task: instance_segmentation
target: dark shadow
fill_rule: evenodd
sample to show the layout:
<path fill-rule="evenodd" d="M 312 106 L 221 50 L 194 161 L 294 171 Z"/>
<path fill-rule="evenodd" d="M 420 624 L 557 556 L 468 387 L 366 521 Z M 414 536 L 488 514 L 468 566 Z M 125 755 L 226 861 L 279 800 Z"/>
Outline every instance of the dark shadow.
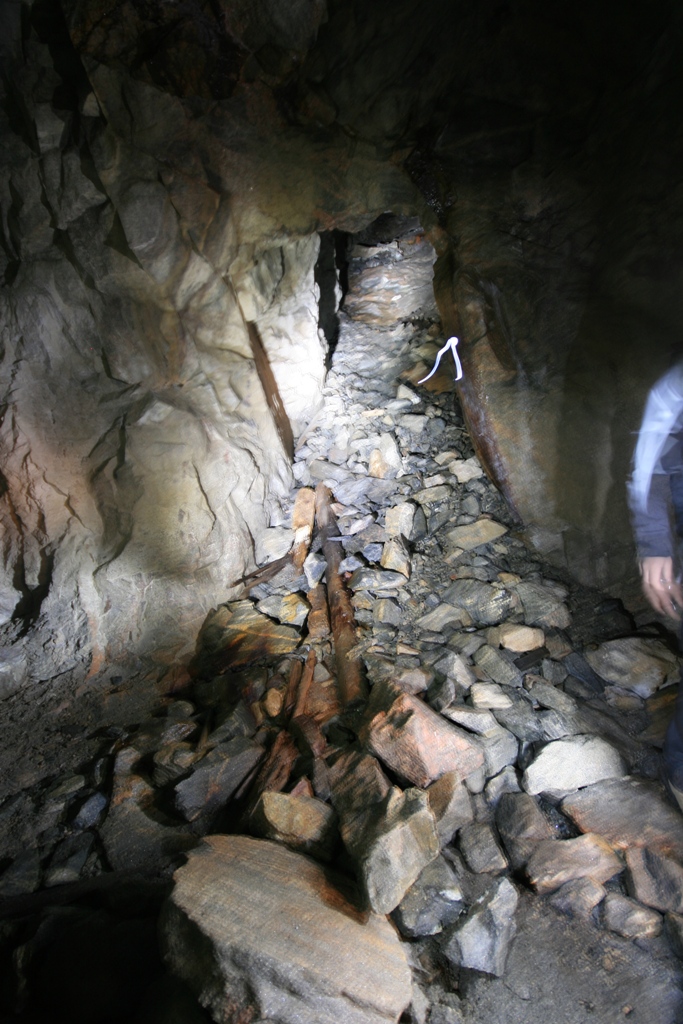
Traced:
<path fill-rule="evenodd" d="M 320 234 L 320 250 L 315 269 L 315 281 L 319 289 L 319 314 L 318 325 L 326 340 L 328 347 L 325 366 L 328 370 L 338 341 L 339 333 L 338 309 L 348 289 L 348 273 L 347 254 L 348 236 L 343 232 L 336 230 Z"/>

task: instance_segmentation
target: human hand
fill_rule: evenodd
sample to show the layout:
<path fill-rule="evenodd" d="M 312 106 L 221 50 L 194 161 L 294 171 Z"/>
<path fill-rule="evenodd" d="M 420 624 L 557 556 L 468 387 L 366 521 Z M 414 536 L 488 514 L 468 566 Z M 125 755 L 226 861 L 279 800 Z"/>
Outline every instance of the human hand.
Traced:
<path fill-rule="evenodd" d="M 657 612 L 676 620 L 680 620 L 683 607 L 683 591 L 680 584 L 674 578 L 673 561 L 671 557 L 652 556 L 641 559 L 640 564 L 643 591 L 648 601 Z"/>

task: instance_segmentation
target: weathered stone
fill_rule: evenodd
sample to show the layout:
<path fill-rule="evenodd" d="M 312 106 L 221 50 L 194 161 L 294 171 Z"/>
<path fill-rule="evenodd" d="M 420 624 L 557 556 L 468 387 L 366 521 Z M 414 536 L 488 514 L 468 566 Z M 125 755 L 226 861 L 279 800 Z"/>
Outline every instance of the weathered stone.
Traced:
<path fill-rule="evenodd" d="M 549 903 L 561 912 L 569 916 L 587 919 L 591 914 L 594 908 L 604 899 L 606 892 L 604 886 L 589 877 L 585 877 L 567 881 L 555 892 L 551 895 Z"/>
<path fill-rule="evenodd" d="M 418 619 L 416 625 L 421 629 L 434 632 L 439 632 L 443 629 L 449 626 L 454 627 L 458 625 L 462 625 L 467 618 L 467 613 L 463 614 L 463 610 L 455 607 L 449 604 L 441 604 Z"/>
<path fill-rule="evenodd" d="M 402 573 L 370 568 L 361 568 L 354 571 L 348 582 L 350 590 L 367 590 L 376 594 L 388 590 L 393 590 L 406 584 L 406 578 Z"/>
<path fill-rule="evenodd" d="M 636 901 L 617 893 L 611 892 L 606 895 L 602 905 L 603 922 L 606 928 L 628 939 L 642 939 L 651 938 L 659 935 L 662 929 L 663 922 L 660 914 L 643 906 Z"/>
<path fill-rule="evenodd" d="M 367 921 L 360 913 L 347 884 L 306 858 L 274 843 L 242 836 L 211 836 L 175 875 L 175 887 L 161 917 L 161 937 L 164 956 L 174 973 L 184 979 L 216 1022 L 238 1019 L 276 1019 L 284 1024 L 386 1024 L 397 1019 L 411 999 L 411 978 L 404 951 L 390 923 L 372 914 Z"/>
<path fill-rule="evenodd" d="M 670 911 L 677 914 L 683 914 L 683 867 L 675 861 L 661 856 L 646 848 L 634 847 L 626 851 L 626 884 L 628 892 L 642 904 L 663 912 Z"/>
<path fill-rule="evenodd" d="M 487 803 L 496 808 L 501 796 L 505 793 L 518 793 L 521 791 L 515 768 L 509 764 L 499 773 L 488 781 L 485 788 L 485 795 Z"/>
<path fill-rule="evenodd" d="M 448 499 L 452 493 L 451 487 L 444 484 L 424 488 L 412 493 L 413 499 L 423 506 L 428 506 Z"/>
<path fill-rule="evenodd" d="M 416 511 L 416 506 L 409 502 L 404 502 L 386 510 L 385 525 L 386 531 L 389 538 L 404 537 L 410 540 Z"/>
<path fill-rule="evenodd" d="M 310 605 L 302 596 L 296 593 L 291 593 L 282 597 L 275 595 L 259 601 L 257 607 L 259 611 L 278 620 L 279 622 L 296 626 L 303 626 L 310 611 Z"/>
<path fill-rule="evenodd" d="M 497 841 L 494 831 L 490 825 L 483 823 L 474 823 L 461 827 L 458 834 L 458 843 L 467 864 L 471 870 L 477 873 L 493 873 L 503 871 L 508 867 L 508 863 Z"/>
<path fill-rule="evenodd" d="M 256 835 L 281 842 L 293 849 L 310 855 L 319 860 L 329 860 L 338 841 L 337 816 L 332 808 L 318 799 L 278 792 L 264 792 L 250 818 L 250 826 Z"/>
<path fill-rule="evenodd" d="M 385 433 L 380 436 L 378 447 L 370 453 L 368 472 L 370 476 L 383 479 L 394 479 L 402 469 L 402 459 L 393 434 Z"/>
<path fill-rule="evenodd" d="M 508 951 L 516 931 L 515 916 L 518 900 L 517 890 L 508 879 L 503 878 L 476 904 L 470 909 L 465 918 L 446 933 L 442 949 L 447 959 L 453 964 L 500 977 L 504 974 Z"/>
<path fill-rule="evenodd" d="M 427 417 L 423 415 L 413 414 L 405 414 L 400 416 L 398 421 L 400 426 L 412 433 L 419 434 L 425 429 L 428 423 Z"/>
<path fill-rule="evenodd" d="M 409 693 L 418 694 L 423 692 L 429 687 L 434 678 L 432 670 L 420 667 L 410 668 L 405 667 L 394 671 L 390 677 L 397 686 Z"/>
<path fill-rule="evenodd" d="M 447 539 L 450 545 L 468 551 L 492 542 L 507 533 L 507 528 L 491 519 L 483 518 L 471 524 L 457 527 L 448 532 Z"/>
<path fill-rule="evenodd" d="M 488 643 L 494 646 L 499 646 L 516 653 L 522 653 L 536 650 L 544 646 L 545 636 L 543 630 L 519 624 L 509 623 L 501 623 L 501 625 L 489 629 L 487 633 Z"/>
<path fill-rule="evenodd" d="M 455 459 L 449 460 L 448 467 L 449 471 L 455 475 L 458 482 L 462 484 L 474 479 L 480 479 L 484 474 L 481 465 L 476 456 L 466 460 Z"/>
<path fill-rule="evenodd" d="M 486 777 L 490 778 L 498 774 L 503 768 L 516 762 L 519 752 L 519 745 L 515 736 L 509 731 L 499 726 L 495 731 L 491 731 L 479 737 L 479 744 L 484 756 L 484 769 Z"/>
<path fill-rule="evenodd" d="M 470 699 L 474 708 L 479 708 L 496 710 L 498 709 L 509 708 L 513 706 L 513 700 L 505 691 L 503 687 L 495 683 L 475 683 L 471 686 L 470 693 Z"/>
<path fill-rule="evenodd" d="M 545 840 L 536 845 L 526 864 L 526 871 L 532 885 L 540 893 L 553 892 L 566 882 L 578 878 L 588 877 L 598 882 L 604 882 L 623 870 L 623 865 L 607 842 L 598 835 L 586 834 L 575 839 L 563 840 Z"/>
<path fill-rule="evenodd" d="M 133 772 L 132 767 L 138 759 L 138 754 L 130 748 L 124 748 L 116 757 L 114 769 L 114 780 L 109 812 L 99 831 L 109 863 L 114 870 L 149 870 L 158 871 L 160 867 L 172 861 L 175 857 L 196 845 L 197 839 L 186 826 L 166 825 L 160 822 L 154 810 L 155 791 L 144 779 Z M 147 813 L 147 809 L 154 813 L 154 818 Z"/>
<path fill-rule="evenodd" d="M 474 657 L 475 664 L 493 681 L 502 685 L 521 687 L 523 680 L 522 674 L 514 664 L 511 655 L 506 656 L 507 652 L 497 650 L 487 644 L 479 648 Z"/>
<path fill-rule="evenodd" d="M 607 641 L 591 651 L 586 651 L 585 656 L 592 669 L 603 679 L 620 687 L 631 691 L 644 698 L 649 697 L 666 683 L 676 681 L 679 675 L 678 661 L 661 641 L 648 638 L 634 637 L 625 637 Z"/>
<path fill-rule="evenodd" d="M 417 789 L 409 789 L 403 792 L 395 788 L 390 794 L 382 813 L 374 816 L 365 833 L 361 847 L 354 850 L 360 876 L 370 906 L 376 913 L 388 914 L 396 907 L 424 868 L 438 856 L 440 848 L 434 819 L 425 793 Z"/>
<path fill-rule="evenodd" d="M 489 710 L 464 704 L 453 704 L 442 709 L 441 713 L 451 721 L 479 735 L 484 735 L 497 731 L 499 727 L 496 719 Z"/>
<path fill-rule="evenodd" d="M 515 599 L 514 595 L 502 586 L 482 582 L 472 579 L 461 579 L 456 581 L 441 595 L 444 602 L 455 607 L 465 610 L 475 624 L 482 625 L 495 625 L 505 619 L 510 613 L 513 607 Z"/>
<path fill-rule="evenodd" d="M 449 678 L 454 679 L 462 689 L 468 689 L 477 680 L 471 667 L 462 655 L 453 651 L 448 651 L 445 655 L 435 662 L 434 669 Z"/>
<path fill-rule="evenodd" d="M 476 741 L 464 731 L 449 723 L 415 696 L 405 693 L 388 681 L 381 681 L 374 685 L 361 734 L 362 741 L 385 763 L 402 777 L 416 785 L 424 787 L 449 771 L 458 771 L 462 779 L 482 765 L 483 755 Z"/>
<path fill-rule="evenodd" d="M 202 663 L 210 662 L 213 672 L 245 665 L 264 657 L 282 655 L 294 650 L 300 640 L 299 632 L 290 627 L 276 624 L 267 616 L 258 611 L 250 601 L 242 601 L 229 605 L 222 606 L 209 617 L 203 627 L 198 642 L 203 651 Z"/>
<path fill-rule="evenodd" d="M 52 856 L 44 875 L 44 885 L 48 887 L 76 882 L 80 877 L 89 855 L 92 850 L 95 836 L 91 831 L 69 836 L 59 843 Z"/>
<path fill-rule="evenodd" d="M 387 570 L 399 572 L 407 578 L 410 578 L 411 568 L 411 560 L 408 550 L 404 541 L 400 537 L 389 540 L 384 544 L 380 560 L 381 566 Z"/>
<path fill-rule="evenodd" d="M 519 741 L 526 743 L 533 743 L 543 739 L 556 739 L 561 737 L 555 736 L 546 736 L 541 715 L 535 712 L 530 704 L 521 700 L 515 702 L 511 707 L 495 710 L 495 716 L 500 725 L 504 727 L 514 734 Z M 566 730 L 560 731 L 560 736 L 566 735 Z"/>
<path fill-rule="evenodd" d="M 73 820 L 73 827 L 76 829 L 89 829 L 95 827 L 100 823 L 104 816 L 109 800 L 106 794 L 98 791 L 92 794 L 83 801 Z"/>
<path fill-rule="evenodd" d="M 373 825 L 391 790 L 391 785 L 384 774 L 378 761 L 369 755 L 356 750 L 349 750 L 338 757 L 329 766 L 329 780 L 332 802 L 340 820 L 340 830 L 343 842 L 353 857 L 361 850 L 366 831 Z"/>
<path fill-rule="evenodd" d="M 566 629 L 570 624 L 571 620 L 569 612 L 565 604 L 555 596 L 549 588 L 539 583 L 531 582 L 524 582 L 514 585 L 514 589 L 521 601 L 525 624 L 547 628 L 555 627 L 561 629 Z"/>
<path fill-rule="evenodd" d="M 536 847 L 539 843 L 553 838 L 553 831 L 547 819 L 538 806 L 533 797 L 525 793 L 503 793 L 498 803 L 495 816 L 497 828 L 513 869 L 517 871 L 524 867 Z"/>
<path fill-rule="evenodd" d="M 0 877 L 0 899 L 6 899 L 34 892 L 39 887 L 42 874 L 39 852 L 34 849 L 24 851 L 5 869 Z"/>
<path fill-rule="evenodd" d="M 683 861 L 683 821 L 680 813 L 667 802 L 659 785 L 633 778 L 607 780 L 596 783 L 566 797 L 562 804 L 562 811 L 584 832 L 595 832 L 603 836 L 613 847 L 621 849 L 645 846 L 659 854 Z"/>
<path fill-rule="evenodd" d="M 619 753 L 609 744 L 599 737 L 589 736 L 574 736 L 551 742 L 541 751 L 524 773 L 523 786 L 530 793 L 547 793 L 554 796 L 563 797 L 578 789 L 609 778 L 619 778 L 625 774 L 625 766 Z"/>
<path fill-rule="evenodd" d="M 429 786 L 427 792 L 430 809 L 435 817 L 437 833 L 441 847 L 450 843 L 458 829 L 472 822 L 474 815 L 471 797 L 458 772 L 447 772 Z"/>
<path fill-rule="evenodd" d="M 395 600 L 388 598 L 379 598 L 373 602 L 372 610 L 373 618 L 376 622 L 397 626 L 402 622 L 402 612 L 400 607 Z"/>
<path fill-rule="evenodd" d="M 244 737 L 238 737 L 214 748 L 197 764 L 191 775 L 175 786 L 175 805 L 187 821 L 208 824 L 257 766 L 264 754 L 263 747 Z"/>
<path fill-rule="evenodd" d="M 666 935 L 674 952 L 679 958 L 683 959 L 683 915 L 671 912 L 667 912 L 664 919 Z"/>
<path fill-rule="evenodd" d="M 439 934 L 445 927 L 455 922 L 464 909 L 462 893 L 458 880 L 449 864 L 443 857 L 439 856 L 425 867 L 393 912 L 392 917 L 401 933 L 410 938 Z"/>
<path fill-rule="evenodd" d="M 321 581 L 326 572 L 327 564 L 324 558 L 318 552 L 310 552 L 306 557 L 303 564 L 303 569 L 309 588 L 312 589 L 318 585 Z"/>
<path fill-rule="evenodd" d="M 543 677 L 554 687 L 562 685 L 568 676 L 568 672 L 563 663 L 545 657 L 542 662 L 541 669 Z"/>
<path fill-rule="evenodd" d="M 573 715 L 577 709 L 577 701 L 570 695 L 544 681 L 537 676 L 527 675 L 524 684 L 525 688 L 536 702 L 542 707 L 551 709 L 565 715 Z"/>

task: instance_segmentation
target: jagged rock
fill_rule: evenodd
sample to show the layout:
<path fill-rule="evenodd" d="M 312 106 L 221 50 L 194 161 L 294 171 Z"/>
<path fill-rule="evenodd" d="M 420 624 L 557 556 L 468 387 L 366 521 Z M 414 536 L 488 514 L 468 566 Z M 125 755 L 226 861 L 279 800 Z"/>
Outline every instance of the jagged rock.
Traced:
<path fill-rule="evenodd" d="M 344 300 L 344 311 L 355 320 L 377 326 L 392 326 L 399 320 L 412 318 L 419 312 L 432 313 L 436 310 L 432 282 L 432 266 L 436 258 L 433 247 L 424 237 L 419 235 L 411 239 L 402 239 L 397 243 L 353 247 L 349 264 L 349 289 Z"/>
<path fill-rule="evenodd" d="M 387 534 L 389 538 L 403 537 L 410 541 L 414 540 L 423 535 L 426 530 L 426 525 L 424 513 L 420 507 L 411 502 L 404 502 L 387 509 L 385 521 Z"/>
<path fill-rule="evenodd" d="M 416 785 L 425 787 L 448 771 L 458 771 L 464 779 L 483 764 L 484 757 L 476 741 L 464 731 L 449 723 L 418 698 L 406 693 L 387 681 L 381 681 L 374 685 L 360 737 L 374 754 L 402 777 Z"/>
<path fill-rule="evenodd" d="M 410 938 L 439 934 L 446 926 L 455 922 L 464 909 L 462 893 L 458 880 L 450 866 L 443 856 L 439 856 L 425 867 L 393 912 L 392 917 L 402 934 Z"/>
<path fill-rule="evenodd" d="M 457 830 L 473 821 L 474 815 L 470 794 L 459 776 L 459 772 L 447 772 L 429 786 L 427 792 L 430 809 L 435 817 L 437 832 L 441 848 L 451 842 Z"/>
<path fill-rule="evenodd" d="M 451 721 L 479 735 L 484 735 L 497 732 L 499 726 L 497 720 L 490 711 L 485 708 L 473 707 L 463 704 L 452 704 L 442 709 L 441 713 Z"/>
<path fill-rule="evenodd" d="M 449 651 L 435 663 L 434 670 L 446 676 L 455 680 L 459 687 L 466 690 L 476 681 L 476 677 L 471 667 L 462 655 L 453 651 Z"/>
<path fill-rule="evenodd" d="M 502 771 L 488 781 L 485 788 L 485 796 L 488 804 L 494 807 L 496 807 L 502 795 L 506 793 L 520 793 L 520 787 L 515 768 L 512 766 L 506 766 Z"/>
<path fill-rule="evenodd" d="M 495 647 L 499 646 L 515 653 L 523 653 L 539 649 L 545 645 L 545 635 L 542 629 L 511 623 L 503 623 L 500 625 L 489 629 L 487 633 L 488 643 Z"/>
<path fill-rule="evenodd" d="M 526 871 L 530 881 L 537 892 L 543 893 L 552 892 L 568 881 L 579 878 L 588 877 L 598 882 L 604 882 L 623 870 L 623 865 L 606 841 L 599 836 L 587 833 L 575 839 L 563 840 L 545 840 L 536 845 L 526 864 Z"/>
<path fill-rule="evenodd" d="M 515 736 L 506 729 L 499 726 L 496 730 L 491 731 L 479 737 L 479 744 L 484 756 L 484 770 L 487 778 L 497 775 L 503 768 L 516 762 L 519 752 L 519 745 Z"/>
<path fill-rule="evenodd" d="M 82 830 L 93 828 L 101 822 L 109 802 L 108 796 L 102 792 L 95 792 L 85 799 L 78 810 L 73 820 L 73 828 Z"/>
<path fill-rule="evenodd" d="M 452 492 L 450 486 L 443 484 L 424 488 L 412 493 L 412 498 L 423 506 L 427 506 L 448 500 Z"/>
<path fill-rule="evenodd" d="M 194 762 L 198 760 L 201 756 L 191 743 L 172 743 L 163 747 L 154 754 L 154 763 L 153 780 L 156 786 L 162 786 L 174 781 L 187 773 Z"/>
<path fill-rule="evenodd" d="M 402 458 L 394 437 L 388 433 L 380 435 L 378 446 L 370 454 L 368 470 L 370 476 L 383 479 L 394 479 L 402 468 Z"/>
<path fill-rule="evenodd" d="M 476 904 L 468 912 L 465 918 L 445 934 L 445 941 L 442 947 L 445 957 L 453 964 L 500 977 L 504 974 L 508 951 L 516 931 L 515 916 L 518 900 L 517 890 L 508 879 L 503 878 Z"/>
<path fill-rule="evenodd" d="M 401 573 L 364 567 L 355 570 L 348 582 L 350 590 L 367 590 L 376 594 L 384 591 L 393 590 L 406 584 L 406 576 Z"/>
<path fill-rule="evenodd" d="M 639 902 L 662 912 L 670 911 L 677 914 L 683 914 L 683 867 L 675 861 L 661 856 L 645 848 L 633 848 L 626 850 L 626 884 L 628 892 Z"/>
<path fill-rule="evenodd" d="M 666 935 L 674 952 L 679 958 L 683 959 L 683 915 L 671 912 L 666 912 L 664 920 Z"/>
<path fill-rule="evenodd" d="M 463 614 L 463 610 L 446 603 L 439 605 L 431 611 L 420 617 L 417 621 L 416 625 L 426 631 L 439 632 L 449 626 L 462 625 L 466 617 Z"/>
<path fill-rule="evenodd" d="M 663 922 L 660 914 L 643 906 L 637 902 L 618 893 L 610 892 L 605 896 L 602 906 L 603 921 L 606 928 L 628 939 L 640 939 L 651 938 L 659 935 L 662 929 Z"/>
<path fill-rule="evenodd" d="M 448 467 L 449 471 L 455 475 L 459 483 L 463 484 L 475 479 L 479 479 L 484 475 L 483 470 L 476 456 L 466 460 L 454 459 L 449 461 Z"/>
<path fill-rule="evenodd" d="M 95 838 L 93 832 L 85 832 L 69 836 L 59 843 L 52 856 L 44 875 L 44 884 L 48 887 L 65 884 L 78 881 L 88 858 L 93 848 Z"/>
<path fill-rule="evenodd" d="M 634 778 L 604 780 L 565 797 L 561 810 L 584 832 L 595 832 L 601 835 L 614 847 L 620 849 L 645 846 L 658 854 L 683 861 L 683 820 L 680 813 L 666 801 L 659 785 Z"/>
<path fill-rule="evenodd" d="M 565 604 L 547 587 L 539 583 L 527 581 L 514 585 L 514 589 L 521 602 L 523 611 L 524 621 L 527 625 L 551 628 L 565 629 L 570 625 L 571 619 L 569 612 Z"/>
<path fill-rule="evenodd" d="M 418 694 L 423 692 L 428 689 L 433 680 L 433 672 L 422 667 L 408 668 L 407 667 L 394 670 L 389 678 L 399 687 L 409 693 Z"/>
<path fill-rule="evenodd" d="M 34 892 L 39 887 L 42 875 L 40 857 L 37 849 L 29 849 L 20 854 L 0 875 L 0 899 L 6 899 Z"/>
<path fill-rule="evenodd" d="M 447 533 L 447 539 L 450 545 L 461 549 L 465 551 L 469 551 L 495 540 L 507 533 L 507 528 L 491 519 L 483 518 L 471 524 L 456 527 Z"/>
<path fill-rule="evenodd" d="M 471 686 L 470 693 L 470 697 L 473 707 L 480 709 L 491 709 L 495 710 L 500 709 L 509 708 L 513 706 L 512 698 L 506 694 L 504 688 L 498 684 L 494 683 L 476 683 Z"/>
<path fill-rule="evenodd" d="M 244 737 L 238 737 L 219 745 L 209 752 L 195 767 L 192 774 L 175 786 L 175 806 L 187 821 L 207 825 L 254 770 L 264 755 L 264 750 L 260 745 Z"/>
<path fill-rule="evenodd" d="M 594 650 L 586 652 L 585 657 L 592 669 L 603 679 L 620 687 L 631 691 L 644 698 L 649 697 L 665 684 L 678 679 L 679 671 L 678 659 L 671 653 L 661 641 L 638 637 L 626 637 L 607 641 Z"/>
<path fill-rule="evenodd" d="M 397 602 L 392 599 L 385 598 L 375 600 L 372 607 L 373 619 L 377 622 L 396 626 L 400 625 L 403 615 L 400 607 Z"/>
<path fill-rule="evenodd" d="M 525 678 L 525 688 L 536 702 L 542 707 L 551 709 L 563 715 L 572 716 L 577 710 L 577 701 L 572 697 L 536 676 L 528 675 Z"/>
<path fill-rule="evenodd" d="M 546 793 L 559 797 L 563 797 L 578 789 L 609 778 L 619 778 L 625 774 L 625 767 L 621 755 L 609 744 L 597 736 L 574 736 L 567 739 L 560 739 L 547 744 L 523 774 L 523 787 L 530 793 Z"/>
<path fill-rule="evenodd" d="M 604 899 L 606 892 L 605 887 L 588 876 L 568 881 L 552 894 L 549 901 L 556 909 L 571 917 L 589 918 L 594 908 Z"/>
<path fill-rule="evenodd" d="M 475 653 L 474 658 L 475 663 L 492 681 L 502 685 L 517 687 L 521 687 L 523 682 L 523 675 L 514 664 L 511 655 L 506 658 L 506 652 L 497 650 L 489 645 L 484 645 Z"/>
<path fill-rule="evenodd" d="M 525 793 L 504 793 L 498 803 L 495 816 L 497 828 L 513 869 L 517 871 L 524 867 L 538 844 L 555 836 L 547 819 L 538 806 L 533 797 Z"/>
<path fill-rule="evenodd" d="M 311 609 L 309 603 L 300 594 L 292 593 L 281 597 L 274 595 L 259 601 L 257 607 L 260 612 L 276 619 L 281 623 L 299 626 L 304 624 Z"/>
<path fill-rule="evenodd" d="M 250 818 L 250 825 L 255 834 L 264 838 L 276 840 L 302 853 L 307 853 L 319 860 L 329 860 L 338 841 L 337 816 L 329 805 L 315 798 L 278 792 L 265 792 L 261 796 Z"/>
<path fill-rule="evenodd" d="M 358 870 L 370 906 L 375 913 L 389 914 L 399 903 L 425 867 L 438 856 L 440 850 L 435 821 L 426 794 L 419 789 L 409 789 L 403 792 L 395 788 L 390 794 L 381 814 L 375 813 L 365 830 L 361 842 L 356 844 L 353 852 L 358 864 Z"/>
<path fill-rule="evenodd" d="M 389 540 L 384 544 L 380 560 L 381 566 L 387 570 L 399 572 L 407 578 L 409 578 L 411 573 L 411 559 L 407 548 L 403 540 L 400 537 Z"/>
<path fill-rule="evenodd" d="M 259 612 L 250 601 L 242 601 L 227 605 L 223 605 L 209 617 L 202 628 L 198 641 L 198 649 L 202 649 L 201 666 L 210 665 L 213 674 L 228 667 L 233 668 L 246 665 L 268 656 L 275 656 L 289 653 L 298 645 L 300 638 L 298 631 L 288 626 L 277 624 L 267 616 Z"/>
<path fill-rule="evenodd" d="M 312 589 L 319 584 L 326 572 L 327 564 L 324 558 L 316 552 L 310 552 L 306 557 L 303 564 L 303 569 L 309 589 Z"/>
<path fill-rule="evenodd" d="M 390 924 L 378 916 L 363 917 L 348 883 L 307 858 L 274 843 L 242 836 L 212 836 L 189 858 L 187 864 L 176 872 L 174 890 L 162 913 L 160 928 L 163 956 L 175 974 L 184 979 L 215 1020 L 244 1019 L 276 1019 L 284 1024 L 386 1024 L 397 1019 L 411 1000 L 411 978 L 404 950 Z"/>
<path fill-rule="evenodd" d="M 458 843 L 467 864 L 471 870 L 477 873 L 494 873 L 506 870 L 508 863 L 497 841 L 494 831 L 490 825 L 483 823 L 473 823 L 460 828 L 458 835 Z"/>
<path fill-rule="evenodd" d="M 515 598 L 513 594 L 502 586 L 482 582 L 472 579 L 461 579 L 455 581 L 441 596 L 444 603 L 466 611 L 472 622 L 478 625 L 495 625 L 503 621 L 513 609 Z"/>
<path fill-rule="evenodd" d="M 391 790 L 391 785 L 384 774 L 378 761 L 374 758 L 357 750 L 345 752 L 329 765 L 329 779 L 332 803 L 339 817 L 341 834 L 344 844 L 353 857 L 362 847 L 366 831 L 370 828 L 385 804 Z"/>
<path fill-rule="evenodd" d="M 187 827 L 160 823 L 154 805 L 155 791 L 144 779 L 131 769 L 139 757 L 138 753 L 130 748 L 125 748 L 117 754 L 114 769 L 114 780 L 109 812 L 99 831 L 109 863 L 114 870 L 128 870 L 132 869 L 157 871 L 176 857 L 196 845 L 197 839 Z"/>

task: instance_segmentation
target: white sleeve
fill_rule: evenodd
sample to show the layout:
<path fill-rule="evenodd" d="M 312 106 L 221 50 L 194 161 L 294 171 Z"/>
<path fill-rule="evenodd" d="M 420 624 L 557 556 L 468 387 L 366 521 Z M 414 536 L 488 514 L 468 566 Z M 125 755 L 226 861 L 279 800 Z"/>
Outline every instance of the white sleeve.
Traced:
<path fill-rule="evenodd" d="M 632 504 L 635 510 L 646 511 L 652 476 L 657 467 L 665 445 L 679 418 L 683 413 L 683 362 L 678 364 L 657 382 L 649 393 L 634 455 L 634 467 L 629 490 Z"/>

